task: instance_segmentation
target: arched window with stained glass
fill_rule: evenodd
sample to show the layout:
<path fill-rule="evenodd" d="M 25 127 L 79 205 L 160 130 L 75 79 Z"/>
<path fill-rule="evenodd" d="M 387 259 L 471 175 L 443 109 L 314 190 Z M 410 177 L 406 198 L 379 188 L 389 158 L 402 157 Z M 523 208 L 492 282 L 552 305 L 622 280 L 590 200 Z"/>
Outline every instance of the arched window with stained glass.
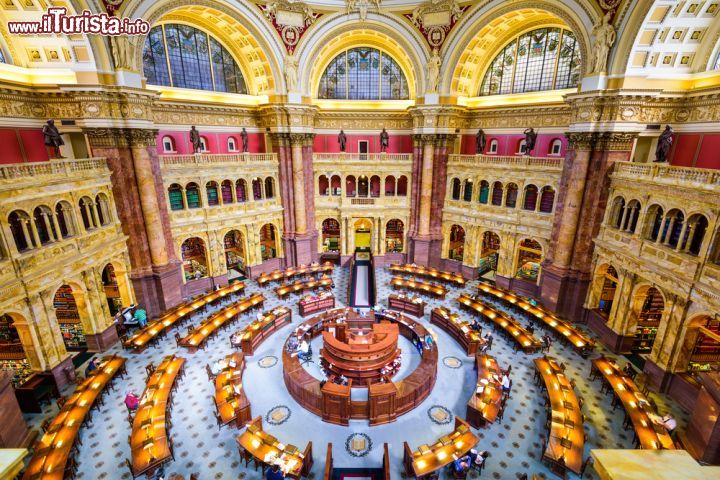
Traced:
<path fill-rule="evenodd" d="M 579 42 L 571 31 L 554 27 L 538 29 L 522 34 L 507 44 L 493 60 L 485 74 L 479 94 L 481 96 L 529 92 L 571 88 L 577 86 L 581 72 L 581 59 Z"/>
<path fill-rule="evenodd" d="M 369 47 L 355 47 L 341 53 L 331 61 L 321 77 L 318 92 L 319 99 L 366 100 L 401 100 L 409 98 L 409 89 L 406 77 L 399 65 L 391 56 L 377 49 Z"/>
<path fill-rule="evenodd" d="M 153 27 L 146 39 L 143 51 L 143 61 L 144 73 L 149 84 L 175 87 L 234 93 L 247 94 L 247 88 L 241 71 L 233 57 L 223 45 L 213 37 L 202 31 L 191 26 L 178 24 L 165 24 Z"/>

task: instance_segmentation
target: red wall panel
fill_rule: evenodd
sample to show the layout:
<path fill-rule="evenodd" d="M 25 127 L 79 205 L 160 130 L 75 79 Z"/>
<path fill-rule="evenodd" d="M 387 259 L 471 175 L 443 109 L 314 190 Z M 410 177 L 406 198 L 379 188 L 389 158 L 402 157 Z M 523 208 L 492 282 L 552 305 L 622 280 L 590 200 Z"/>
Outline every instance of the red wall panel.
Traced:
<path fill-rule="evenodd" d="M 236 153 L 228 151 L 228 146 L 227 139 L 231 136 L 235 138 L 238 151 L 242 151 L 241 133 L 241 129 L 236 132 L 223 133 L 213 132 L 200 132 L 202 137 L 206 137 L 207 145 L 210 154 L 217 154 Z M 177 154 L 192 154 L 192 146 L 189 140 L 189 129 L 187 132 L 173 131 L 159 131 L 156 140 L 157 147 L 160 154 L 164 153 L 162 142 L 163 137 L 168 136 L 172 137 L 174 141 Z M 249 152 L 254 153 L 266 153 L 265 144 L 265 138 L 263 134 L 258 132 L 248 133 Z"/>
<path fill-rule="evenodd" d="M 20 163 L 24 161 L 20 144 L 18 140 L 17 134 L 15 129 L 0 129 L 0 145 L 2 145 L 2 150 L 0 153 L 0 164 Z"/>
<path fill-rule="evenodd" d="M 698 145 L 702 138 L 702 135 L 698 134 L 677 134 L 674 140 L 675 144 L 670 163 L 675 166 L 693 166 L 694 160 Z M 654 158 L 654 154 L 653 152 L 652 158 Z"/>
<path fill-rule="evenodd" d="M 720 134 L 705 134 L 702 139 L 702 143 L 698 153 L 696 162 L 694 166 L 698 168 L 716 169 L 720 169 Z"/>
<path fill-rule="evenodd" d="M 47 150 L 44 144 L 44 136 L 41 129 L 20 129 L 19 131 L 25 152 L 26 157 L 28 162 L 37 162 L 48 161 L 49 159 Z"/>
<path fill-rule="evenodd" d="M 489 152 L 491 140 L 498 140 L 498 149 L 495 155 L 518 155 L 518 149 L 519 143 L 526 137 L 522 134 L 486 134 L 486 149 L 485 154 Z M 564 157 L 567 147 L 567 140 L 563 134 L 539 134 L 537 140 L 535 148 L 533 152 L 533 156 L 542 157 L 550 156 L 550 146 L 554 140 L 560 139 L 562 143 L 560 154 L 559 156 Z M 475 135 L 463 135 L 461 142 L 461 154 L 475 155 L 475 143 L 476 139 Z"/>
<path fill-rule="evenodd" d="M 346 134 L 347 138 L 346 152 L 351 153 L 358 153 L 358 144 L 360 140 L 368 140 L 368 145 L 369 153 L 380 153 L 379 131 L 377 134 L 367 135 Z M 314 151 L 317 153 L 334 153 L 341 152 L 337 138 L 339 133 L 337 134 L 319 134 L 315 136 L 314 143 Z M 411 135 L 393 135 L 391 134 L 389 138 L 389 145 L 386 153 L 412 153 L 412 139 Z"/>

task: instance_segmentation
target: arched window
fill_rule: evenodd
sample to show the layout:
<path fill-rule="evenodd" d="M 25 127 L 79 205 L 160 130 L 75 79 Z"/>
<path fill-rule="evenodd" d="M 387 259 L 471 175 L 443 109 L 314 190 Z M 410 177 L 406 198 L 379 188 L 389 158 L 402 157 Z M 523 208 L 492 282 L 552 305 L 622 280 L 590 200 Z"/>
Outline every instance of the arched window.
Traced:
<path fill-rule="evenodd" d="M 386 53 L 374 48 L 366 47 L 356 47 L 343 52 L 333 59 L 325 70 L 320 80 L 317 98 L 326 99 L 365 100 L 400 100 L 409 98 L 409 88 L 405 75 L 395 60 Z"/>
<path fill-rule="evenodd" d="M 265 198 L 269 199 L 274 198 L 274 181 L 272 177 L 267 177 L 265 180 Z"/>
<path fill-rule="evenodd" d="M 467 202 L 468 202 L 472 201 L 473 189 L 473 187 L 472 180 L 468 179 L 464 181 L 463 188 L 463 200 Z"/>
<path fill-rule="evenodd" d="M 356 195 L 356 181 L 355 176 L 351 175 L 347 177 L 346 178 L 346 189 L 345 187 L 347 197 L 355 197 Z"/>
<path fill-rule="evenodd" d="M 554 205 L 555 191 L 553 187 L 549 186 L 545 186 L 541 192 L 540 205 L 540 212 L 547 213 L 552 213 Z"/>
<path fill-rule="evenodd" d="M 214 38 L 202 31 L 187 25 L 166 24 L 153 27 L 146 39 L 143 51 L 143 68 L 148 84 L 224 92 L 247 94 L 247 88 L 241 71 L 231 54 Z"/>
<path fill-rule="evenodd" d="M 192 182 L 187 184 L 185 189 L 186 193 L 186 204 L 188 208 L 200 208 L 201 206 L 200 191 L 199 187 L 196 183 Z"/>
<path fill-rule="evenodd" d="M 81 211 L 81 215 L 84 227 L 86 230 L 97 227 L 97 225 L 93 210 L 93 202 L 89 197 L 84 197 L 79 201 L 79 206 Z"/>
<path fill-rule="evenodd" d="M 331 194 L 334 196 L 340 196 L 342 192 L 341 185 L 341 180 L 340 176 L 336 175 L 332 175 L 330 184 Z"/>
<path fill-rule="evenodd" d="M 319 195 L 324 196 L 328 196 L 330 193 L 330 189 L 328 177 L 322 174 L 319 178 L 319 188 L 318 186 Z"/>
<path fill-rule="evenodd" d="M 636 228 L 639 217 L 639 213 L 641 208 L 640 202 L 637 200 L 631 200 L 627 205 L 625 209 L 625 217 L 622 222 L 622 229 L 627 232 L 634 233 Z"/>
<path fill-rule="evenodd" d="M 391 175 L 385 178 L 385 195 L 388 196 L 393 196 L 395 195 L 396 187 L 396 180 L 394 176 Z"/>
<path fill-rule="evenodd" d="M 562 147 L 562 141 L 559 139 L 555 139 L 551 142 L 550 147 L 548 153 L 551 156 L 560 156 Z"/>
<path fill-rule="evenodd" d="M 505 203 L 505 206 L 511 208 L 515 208 L 517 204 L 518 190 L 518 186 L 514 183 L 510 183 L 507 187 L 507 195 Z"/>
<path fill-rule="evenodd" d="M 461 262 L 463 261 L 464 254 L 465 232 L 464 228 L 459 225 L 453 224 L 450 231 L 448 258 Z"/>
<path fill-rule="evenodd" d="M 69 203 L 62 201 L 55 206 L 55 214 L 62 238 L 66 238 L 76 234 L 73 211 L 72 207 Z"/>
<path fill-rule="evenodd" d="M 523 34 L 507 44 L 491 63 L 485 74 L 479 94 L 481 96 L 562 89 L 575 87 L 579 81 L 581 70 L 580 46 L 572 32 L 558 28 L 541 28 Z"/>
<path fill-rule="evenodd" d="M 227 140 L 227 147 L 229 152 L 237 152 L 237 142 L 235 138 L 230 136 Z"/>
<path fill-rule="evenodd" d="M 218 186 L 215 181 L 211 181 L 206 183 L 206 190 L 207 202 L 208 206 L 215 206 L 219 205 Z"/>
<path fill-rule="evenodd" d="M 208 147 L 209 143 L 206 137 L 202 136 L 200 138 L 200 152 L 205 153 L 209 152 L 209 148 Z"/>
<path fill-rule="evenodd" d="M 460 200 L 461 194 L 461 183 L 459 179 L 458 178 L 454 178 L 452 179 L 451 190 L 452 200 Z"/>
<path fill-rule="evenodd" d="M 221 184 L 221 195 L 223 204 L 229 204 L 233 203 L 233 185 L 231 180 L 224 180 Z"/>
<path fill-rule="evenodd" d="M 537 281 L 540 271 L 542 260 L 542 246 L 536 240 L 530 239 L 523 239 L 518 246 L 518 259 L 516 276 L 528 280 Z"/>
<path fill-rule="evenodd" d="M 407 194 L 407 177 L 403 175 L 398 178 L 397 187 L 397 196 L 406 196 Z"/>
<path fill-rule="evenodd" d="M 172 153 L 176 152 L 174 139 L 170 136 L 165 136 L 162 138 L 163 152 L 166 153 Z"/>
<path fill-rule="evenodd" d="M 375 198 L 380 196 L 380 177 L 376 175 L 373 175 L 370 179 L 370 196 Z"/>
<path fill-rule="evenodd" d="M 3 50 L 0 47 L 0 63 L 7 63 Z"/>
<path fill-rule="evenodd" d="M 503 186 L 501 182 L 498 181 L 493 184 L 492 199 L 491 201 L 493 206 L 501 206 L 503 198 Z"/>
<path fill-rule="evenodd" d="M 369 184 L 368 177 L 364 175 L 362 175 L 358 177 L 358 197 L 367 197 L 369 192 Z"/>
<path fill-rule="evenodd" d="M 483 204 L 487 204 L 489 199 L 489 195 L 490 187 L 488 182 L 484 180 L 483 179 L 480 183 L 479 195 L 478 199 L 479 203 Z"/>
<path fill-rule="evenodd" d="M 208 269 L 207 254 L 204 240 L 198 237 L 191 237 L 184 241 L 181 247 L 181 256 L 183 263 L 184 276 L 186 281 L 203 278 L 208 276 Z"/>
<path fill-rule="evenodd" d="M 499 147 L 499 143 L 497 139 L 492 139 L 489 144 L 489 147 L 487 153 L 492 154 L 496 154 L 498 151 Z"/>
<path fill-rule="evenodd" d="M 252 184 L 253 200 L 260 200 L 263 198 L 262 191 L 263 180 L 260 178 L 256 178 L 252 180 Z"/>
<path fill-rule="evenodd" d="M 13 238 L 17 249 L 20 253 L 33 247 L 34 242 L 30 230 L 30 217 L 25 211 L 17 210 L 10 213 L 8 220 Z"/>
<path fill-rule="evenodd" d="M 102 226 L 109 224 L 111 220 L 111 215 L 109 207 L 109 203 L 108 199 L 106 195 L 102 193 L 97 195 L 95 200 L 99 223 Z"/>
<path fill-rule="evenodd" d="M 168 192 L 170 208 L 172 210 L 183 210 L 185 207 L 183 196 L 183 190 L 181 185 L 177 184 L 171 184 L 168 188 Z"/>
<path fill-rule="evenodd" d="M 688 218 L 687 226 L 680 245 L 681 245 L 682 251 L 694 255 L 698 255 L 700 252 L 706 231 L 708 227 L 708 220 L 704 215 L 696 214 Z"/>
<path fill-rule="evenodd" d="M 526 141 L 527 140 L 523 139 L 518 141 L 517 148 L 517 154 L 526 154 L 527 152 L 527 146 Z"/>
<path fill-rule="evenodd" d="M 340 223 L 335 218 L 328 218 L 323 221 L 321 226 L 322 236 L 322 252 L 340 252 L 340 238 L 341 240 Z"/>
<path fill-rule="evenodd" d="M 663 227 L 663 230 L 661 240 L 664 244 L 673 248 L 677 247 L 684 224 L 685 219 L 682 211 L 675 209 L 668 211 Z"/>
<path fill-rule="evenodd" d="M 53 223 L 52 214 L 50 210 L 47 206 L 37 206 L 33 213 L 33 219 L 40 242 L 43 245 L 52 242 L 57 238 Z"/>
<path fill-rule="evenodd" d="M 529 185 L 525 187 L 525 190 L 523 208 L 526 210 L 534 211 L 536 209 L 538 200 L 538 188 L 534 185 Z"/>
<path fill-rule="evenodd" d="M 651 205 L 648 209 L 646 216 L 645 233 L 645 238 L 653 241 L 657 241 L 659 236 L 663 218 L 664 216 L 664 209 L 658 205 Z"/>
<path fill-rule="evenodd" d="M 620 228 L 622 220 L 625 215 L 625 201 L 623 197 L 616 197 L 613 201 L 612 207 L 611 211 L 610 224 L 613 228 Z"/>
<path fill-rule="evenodd" d="M 247 201 L 247 190 L 246 181 L 243 179 L 238 179 L 235 184 L 236 196 L 237 202 L 242 203 Z"/>

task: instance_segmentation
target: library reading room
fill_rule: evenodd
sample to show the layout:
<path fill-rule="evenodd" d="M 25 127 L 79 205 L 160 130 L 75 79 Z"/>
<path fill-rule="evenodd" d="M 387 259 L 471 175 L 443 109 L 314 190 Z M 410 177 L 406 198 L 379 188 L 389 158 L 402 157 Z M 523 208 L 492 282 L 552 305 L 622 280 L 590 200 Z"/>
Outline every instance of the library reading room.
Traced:
<path fill-rule="evenodd" d="M 720 480 L 720 0 L 0 0 L 0 480 L 430 480 L 463 479 Z"/>

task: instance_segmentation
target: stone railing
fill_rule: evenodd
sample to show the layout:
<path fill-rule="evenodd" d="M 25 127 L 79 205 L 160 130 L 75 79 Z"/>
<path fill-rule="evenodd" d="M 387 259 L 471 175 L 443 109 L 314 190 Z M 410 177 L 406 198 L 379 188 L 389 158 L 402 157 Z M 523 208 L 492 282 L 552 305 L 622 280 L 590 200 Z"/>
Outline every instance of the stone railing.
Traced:
<path fill-rule="evenodd" d="M 694 188 L 700 188 L 712 190 L 720 193 L 720 170 L 703 169 L 688 167 L 677 167 L 665 165 L 642 163 L 633 163 L 619 162 L 615 164 L 612 177 L 618 179 L 625 179 L 634 181 L 649 182 L 666 185 L 683 186 Z"/>
<path fill-rule="evenodd" d="M 277 163 L 277 155 L 274 153 L 235 153 L 231 154 L 198 154 L 176 155 L 160 155 L 161 168 L 181 168 L 191 166 L 201 166 L 224 165 L 232 164 L 251 165 L 261 163 Z"/>
<path fill-rule="evenodd" d="M 453 154 L 449 156 L 449 165 L 474 167 L 479 166 L 494 166 L 507 168 L 549 170 L 561 171 L 563 166 L 563 157 L 542 157 L 520 156 L 475 155 L 465 155 Z"/>
<path fill-rule="evenodd" d="M 5 183 L 11 183 L 15 184 L 24 180 L 31 180 L 35 182 L 40 177 L 47 177 L 55 179 L 75 179 L 89 177 L 94 177 L 98 175 L 110 173 L 105 158 L 89 158 L 87 159 L 77 159 L 55 160 L 45 162 L 23 163 L 9 164 L 0 166 L 0 182 Z"/>
<path fill-rule="evenodd" d="M 396 165 L 399 163 L 406 163 L 411 164 L 412 160 L 412 154 L 382 153 L 370 153 L 366 154 L 354 153 L 317 153 L 313 154 L 313 163 L 326 163 L 339 164 L 353 162 L 377 162 L 388 163 L 388 165 Z"/>

